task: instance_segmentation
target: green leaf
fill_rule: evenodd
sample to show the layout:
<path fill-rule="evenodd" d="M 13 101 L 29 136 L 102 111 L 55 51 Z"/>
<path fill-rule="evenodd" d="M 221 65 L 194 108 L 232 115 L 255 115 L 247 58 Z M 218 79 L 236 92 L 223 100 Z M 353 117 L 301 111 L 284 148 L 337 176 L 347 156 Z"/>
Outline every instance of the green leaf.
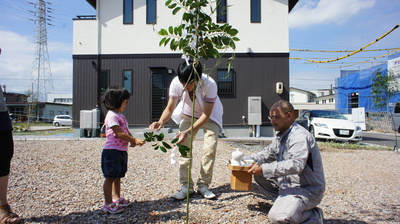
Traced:
<path fill-rule="evenodd" d="M 228 34 L 232 36 L 236 36 L 238 34 L 238 30 L 234 29 L 232 29 L 228 31 Z"/>
<path fill-rule="evenodd" d="M 177 146 L 180 147 L 178 148 L 186 151 L 190 151 L 190 148 L 188 146 L 181 144 L 177 144 Z"/>
<path fill-rule="evenodd" d="M 145 140 L 146 142 L 150 142 L 153 141 L 153 132 L 145 132 L 144 134 Z"/>
<path fill-rule="evenodd" d="M 162 38 L 159 44 L 160 47 L 166 40 L 166 38 Z"/>
<path fill-rule="evenodd" d="M 167 142 L 163 141 L 162 142 L 163 146 L 168 149 L 171 149 L 172 148 Z"/>
<path fill-rule="evenodd" d="M 162 141 L 164 138 L 164 133 L 160 133 L 162 134 L 156 135 L 157 141 Z"/>
<path fill-rule="evenodd" d="M 169 28 L 169 32 L 170 34 L 174 34 L 174 29 L 171 25 Z"/>
<path fill-rule="evenodd" d="M 186 157 L 187 155 L 187 153 L 184 149 L 180 148 L 179 147 L 179 151 L 181 155 Z"/>
<path fill-rule="evenodd" d="M 167 6 L 167 7 L 171 9 L 175 8 L 177 5 L 177 3 L 174 3 Z"/>
<path fill-rule="evenodd" d="M 165 6 L 168 6 L 172 1 L 173 0 L 168 0 L 165 2 Z"/>
<path fill-rule="evenodd" d="M 160 150 L 165 153 L 167 152 L 166 148 L 162 146 L 160 146 Z"/>
<path fill-rule="evenodd" d="M 181 7 L 176 7 L 172 12 L 173 15 L 175 15 L 180 11 Z"/>
<path fill-rule="evenodd" d="M 171 39 L 172 38 L 167 38 L 165 42 L 164 41 L 164 46 L 166 46 L 169 42 Z"/>
<path fill-rule="evenodd" d="M 165 29 L 161 29 L 158 33 L 160 34 L 158 35 L 166 36 L 164 35 L 168 35 L 168 33 Z"/>
<path fill-rule="evenodd" d="M 171 141 L 172 144 L 176 143 L 179 139 L 180 138 L 176 138 Z"/>
<path fill-rule="evenodd" d="M 158 144 L 155 148 L 154 146 L 154 150 L 158 150 L 160 146 Z"/>

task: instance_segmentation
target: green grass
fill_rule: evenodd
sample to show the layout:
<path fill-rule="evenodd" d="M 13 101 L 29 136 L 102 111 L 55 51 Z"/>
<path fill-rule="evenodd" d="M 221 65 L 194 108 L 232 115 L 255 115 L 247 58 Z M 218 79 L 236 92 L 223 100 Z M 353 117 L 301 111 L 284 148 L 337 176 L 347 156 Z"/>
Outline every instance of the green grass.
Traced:
<path fill-rule="evenodd" d="M 19 131 L 13 132 L 13 135 L 17 136 L 32 135 L 40 135 L 49 136 L 53 135 L 68 134 L 72 134 L 73 132 L 73 128 L 68 128 L 70 129 L 62 129 L 46 131 L 33 131 L 17 132 Z"/>
<path fill-rule="evenodd" d="M 30 126 L 53 126 L 53 124 L 48 122 L 33 122 L 29 123 Z M 28 124 L 27 122 L 19 122 L 15 123 L 12 123 L 12 126 L 27 126 Z"/>
<path fill-rule="evenodd" d="M 386 146 L 368 145 L 363 145 L 350 143 L 340 142 L 318 142 L 318 145 L 322 152 L 323 151 L 338 151 L 339 149 L 348 150 L 393 150 L 393 147 Z"/>

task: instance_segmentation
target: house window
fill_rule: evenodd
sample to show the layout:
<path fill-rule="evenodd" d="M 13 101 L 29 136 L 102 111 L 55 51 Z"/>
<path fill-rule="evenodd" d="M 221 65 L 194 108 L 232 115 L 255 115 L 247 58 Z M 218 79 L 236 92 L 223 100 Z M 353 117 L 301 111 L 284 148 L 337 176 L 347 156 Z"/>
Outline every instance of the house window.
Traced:
<path fill-rule="evenodd" d="M 231 69 L 228 75 L 228 69 L 218 69 L 218 94 L 221 95 L 234 95 L 234 79 L 235 81 L 234 73 Z"/>
<path fill-rule="evenodd" d="M 260 23 L 261 21 L 261 0 L 251 0 L 251 23 Z"/>
<path fill-rule="evenodd" d="M 99 83 L 99 92 L 102 93 L 104 92 L 108 89 L 109 85 L 109 72 L 110 74 L 109 70 L 104 70 L 100 72 Z"/>
<path fill-rule="evenodd" d="M 359 93 L 357 92 L 352 92 L 354 93 L 349 93 L 348 96 L 348 102 L 349 108 L 358 108 L 359 106 L 358 101 L 359 103 Z"/>
<path fill-rule="evenodd" d="M 156 0 L 146 0 L 147 12 L 146 18 L 147 24 L 156 24 Z"/>
<path fill-rule="evenodd" d="M 400 113 L 400 103 L 396 103 L 394 110 L 394 113 Z"/>
<path fill-rule="evenodd" d="M 133 0 L 124 0 L 123 3 L 123 23 L 126 24 L 133 24 Z"/>
<path fill-rule="evenodd" d="M 131 70 L 123 70 L 123 86 L 128 92 L 132 94 L 132 81 L 133 71 Z"/>
<path fill-rule="evenodd" d="M 218 1 L 217 2 L 217 23 L 226 23 L 227 21 L 227 1 L 225 0 L 220 0 Z"/>

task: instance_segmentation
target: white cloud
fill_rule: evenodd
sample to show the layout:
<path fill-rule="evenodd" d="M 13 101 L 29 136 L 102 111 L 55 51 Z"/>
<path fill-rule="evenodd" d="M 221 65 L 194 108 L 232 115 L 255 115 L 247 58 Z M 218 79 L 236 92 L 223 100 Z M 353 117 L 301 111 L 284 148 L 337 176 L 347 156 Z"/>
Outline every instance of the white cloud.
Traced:
<path fill-rule="evenodd" d="M 32 89 L 32 80 L 37 79 L 37 71 L 34 64 L 35 58 L 36 45 L 34 42 L 33 37 L 25 36 L 6 30 L 0 30 L 0 47 L 2 51 L 0 57 L 0 85 L 6 85 L 6 92 L 25 93 L 28 89 Z M 72 61 L 71 57 L 72 51 L 72 46 L 61 42 L 48 42 L 48 51 L 50 59 L 51 75 L 55 93 L 72 93 Z M 57 57 L 52 58 L 52 55 L 57 55 Z M 46 90 L 51 89 L 46 86 Z"/>
<path fill-rule="evenodd" d="M 370 8 L 374 6 L 376 2 L 376 0 L 310 0 L 302 0 L 297 4 L 293 10 L 289 15 L 289 24 L 290 28 L 303 28 L 316 25 L 325 24 L 342 24 L 346 22 L 362 10 Z"/>

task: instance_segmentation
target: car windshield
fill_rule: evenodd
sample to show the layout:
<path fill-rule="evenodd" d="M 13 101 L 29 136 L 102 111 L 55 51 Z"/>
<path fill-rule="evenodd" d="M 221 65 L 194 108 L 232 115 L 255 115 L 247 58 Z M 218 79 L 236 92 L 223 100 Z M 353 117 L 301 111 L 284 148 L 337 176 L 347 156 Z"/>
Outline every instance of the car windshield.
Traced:
<path fill-rule="evenodd" d="M 312 111 L 311 113 L 311 117 L 320 117 L 325 118 L 338 119 L 342 119 L 347 120 L 347 118 L 341 114 L 336 111 Z"/>

